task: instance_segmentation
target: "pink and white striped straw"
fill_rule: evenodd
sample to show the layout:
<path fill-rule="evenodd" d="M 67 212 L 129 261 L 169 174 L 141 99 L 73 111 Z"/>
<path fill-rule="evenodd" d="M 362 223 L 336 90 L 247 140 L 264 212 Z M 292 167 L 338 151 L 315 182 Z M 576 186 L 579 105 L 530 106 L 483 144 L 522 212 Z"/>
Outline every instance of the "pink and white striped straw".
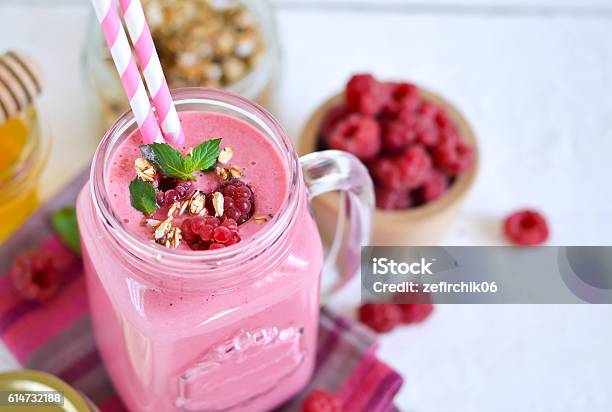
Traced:
<path fill-rule="evenodd" d="M 175 146 L 183 144 L 184 137 L 180 121 L 175 108 L 163 71 L 143 10 L 140 0 L 119 0 L 128 32 L 134 46 L 145 80 L 159 119 L 162 131 L 167 142 Z"/>
<path fill-rule="evenodd" d="M 96 13 L 117 70 L 121 78 L 123 86 L 142 136 L 144 143 L 163 142 L 163 138 L 156 119 L 151 107 L 149 99 L 125 33 L 122 26 L 120 18 L 113 0 L 92 0 Z"/>

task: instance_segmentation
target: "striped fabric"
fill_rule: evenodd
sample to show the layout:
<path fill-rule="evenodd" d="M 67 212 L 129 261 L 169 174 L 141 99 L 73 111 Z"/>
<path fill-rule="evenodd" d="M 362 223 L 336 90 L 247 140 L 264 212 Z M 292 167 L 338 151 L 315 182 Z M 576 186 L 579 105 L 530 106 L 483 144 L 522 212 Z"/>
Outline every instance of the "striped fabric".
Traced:
<path fill-rule="evenodd" d="M 90 323 L 81 260 L 65 247 L 51 231 L 48 222 L 49 212 L 63 206 L 74 204 L 77 191 L 81 188 L 87 177 L 84 173 L 37 213 L 10 239 L 0 249 L 0 338 L 21 365 L 27 368 L 42 370 L 56 375 L 89 396 L 105 412 L 125 411 L 115 393 L 96 350 Z M 303 393 L 282 407 L 280 411 L 297 411 L 302 400 L 311 389 L 316 388 L 327 390 L 340 396 L 346 412 L 384 412 L 397 410 L 393 405 L 393 399 L 402 384 L 402 377 L 375 357 L 376 344 L 373 336 L 365 327 L 323 309 L 321 313 L 319 341 L 315 373 L 311 382 Z M 20 252 L 35 247 L 44 247 L 56 255 L 63 274 L 60 292 L 48 302 L 41 304 L 23 301 L 13 290 L 8 272 L 13 256 Z"/>

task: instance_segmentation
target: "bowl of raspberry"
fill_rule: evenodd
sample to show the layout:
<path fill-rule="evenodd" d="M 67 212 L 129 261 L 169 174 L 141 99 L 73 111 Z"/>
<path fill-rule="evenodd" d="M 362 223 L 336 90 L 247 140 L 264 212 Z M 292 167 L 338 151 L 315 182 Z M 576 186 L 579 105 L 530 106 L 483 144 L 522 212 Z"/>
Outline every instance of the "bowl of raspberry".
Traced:
<path fill-rule="evenodd" d="M 330 98 L 317 109 L 306 124 L 299 145 L 301 154 L 319 150 L 333 149 L 350 152 L 363 161 L 372 176 L 376 190 L 376 206 L 372 245 L 434 245 L 440 241 L 474 183 L 478 169 L 478 148 L 475 134 L 464 117 L 455 106 L 437 94 L 408 82 L 381 82 L 369 74 L 357 74 L 350 79 L 344 91 Z M 325 239 L 331 239 L 335 230 L 339 196 L 330 194 L 313 203 L 314 211 Z"/>

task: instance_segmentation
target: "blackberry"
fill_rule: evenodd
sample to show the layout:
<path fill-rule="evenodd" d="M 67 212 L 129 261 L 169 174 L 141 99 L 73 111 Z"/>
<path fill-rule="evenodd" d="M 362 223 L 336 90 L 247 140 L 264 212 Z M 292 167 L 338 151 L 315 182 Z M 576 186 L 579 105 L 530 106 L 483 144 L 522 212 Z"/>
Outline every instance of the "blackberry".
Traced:
<path fill-rule="evenodd" d="M 159 206 L 169 206 L 178 201 L 187 198 L 193 187 L 193 183 L 190 181 L 181 181 L 177 179 L 164 177 L 165 181 L 164 186 L 158 184 L 158 191 L 156 201 Z"/>

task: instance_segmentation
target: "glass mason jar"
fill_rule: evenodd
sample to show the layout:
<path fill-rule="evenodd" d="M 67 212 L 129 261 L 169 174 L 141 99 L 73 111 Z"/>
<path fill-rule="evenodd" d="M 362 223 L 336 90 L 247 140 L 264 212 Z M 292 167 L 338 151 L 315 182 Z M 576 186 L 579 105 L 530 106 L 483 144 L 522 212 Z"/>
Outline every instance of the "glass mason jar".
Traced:
<path fill-rule="evenodd" d="M 272 8 L 268 0 L 231 0 L 231 2 L 214 0 L 169 0 L 164 3 L 175 3 L 179 5 L 190 6 L 205 2 L 213 3 L 235 3 L 243 5 L 253 19 L 260 35 L 263 48 L 256 61 L 243 77 L 225 87 L 204 81 L 175 79 L 168 67 L 164 67 L 168 83 L 171 88 L 188 87 L 211 87 L 220 88 L 243 96 L 258 103 L 270 110 L 273 106 L 280 74 L 280 49 L 275 18 Z M 103 40 L 97 21 L 92 13 L 87 42 L 83 56 L 84 74 L 94 90 L 92 103 L 100 117 L 100 134 L 102 135 L 128 107 L 128 102 L 106 45 Z M 157 48 L 160 53 L 164 50 L 164 43 L 155 38 Z M 194 55 L 189 55 L 188 60 L 194 60 L 195 65 L 203 62 Z M 202 28 L 208 27 L 203 16 Z M 172 22 L 162 21 L 160 25 L 168 25 Z M 185 13 L 189 13 L 189 8 L 185 7 Z"/>
<path fill-rule="evenodd" d="M 111 210 L 105 183 L 113 152 L 136 128 L 131 112 L 122 116 L 102 139 L 92 164 L 91 179 L 79 196 L 77 209 L 92 317 L 98 347 L 111 378 L 128 408 L 133 411 L 265 411 L 282 404 L 305 386 L 314 368 L 319 311 L 320 276 L 323 265 L 323 251 L 318 231 L 309 209 L 309 202 L 315 196 L 335 189 L 344 193 L 350 219 L 344 248 L 339 254 L 345 264 L 329 287 L 334 291 L 358 270 L 359 264 L 359 246 L 368 241 L 373 203 L 372 182 L 365 167 L 352 155 L 336 151 L 317 152 L 298 159 L 292 143 L 278 122 L 264 109 L 237 95 L 211 89 L 181 89 L 173 92 L 177 111 L 208 111 L 223 113 L 249 123 L 269 139 L 278 152 L 286 169 L 288 192 L 278 213 L 255 235 L 227 248 L 202 252 L 167 249 L 138 238 L 123 228 L 122 219 Z"/>
<path fill-rule="evenodd" d="M 41 174 L 47 162 L 50 146 L 48 136 L 42 133 L 37 112 L 35 107 L 31 106 L 20 114 L 0 126 L 0 185 L 1 189 L 0 194 L 0 243 L 22 224 L 26 219 L 39 205 L 38 190 Z"/>

